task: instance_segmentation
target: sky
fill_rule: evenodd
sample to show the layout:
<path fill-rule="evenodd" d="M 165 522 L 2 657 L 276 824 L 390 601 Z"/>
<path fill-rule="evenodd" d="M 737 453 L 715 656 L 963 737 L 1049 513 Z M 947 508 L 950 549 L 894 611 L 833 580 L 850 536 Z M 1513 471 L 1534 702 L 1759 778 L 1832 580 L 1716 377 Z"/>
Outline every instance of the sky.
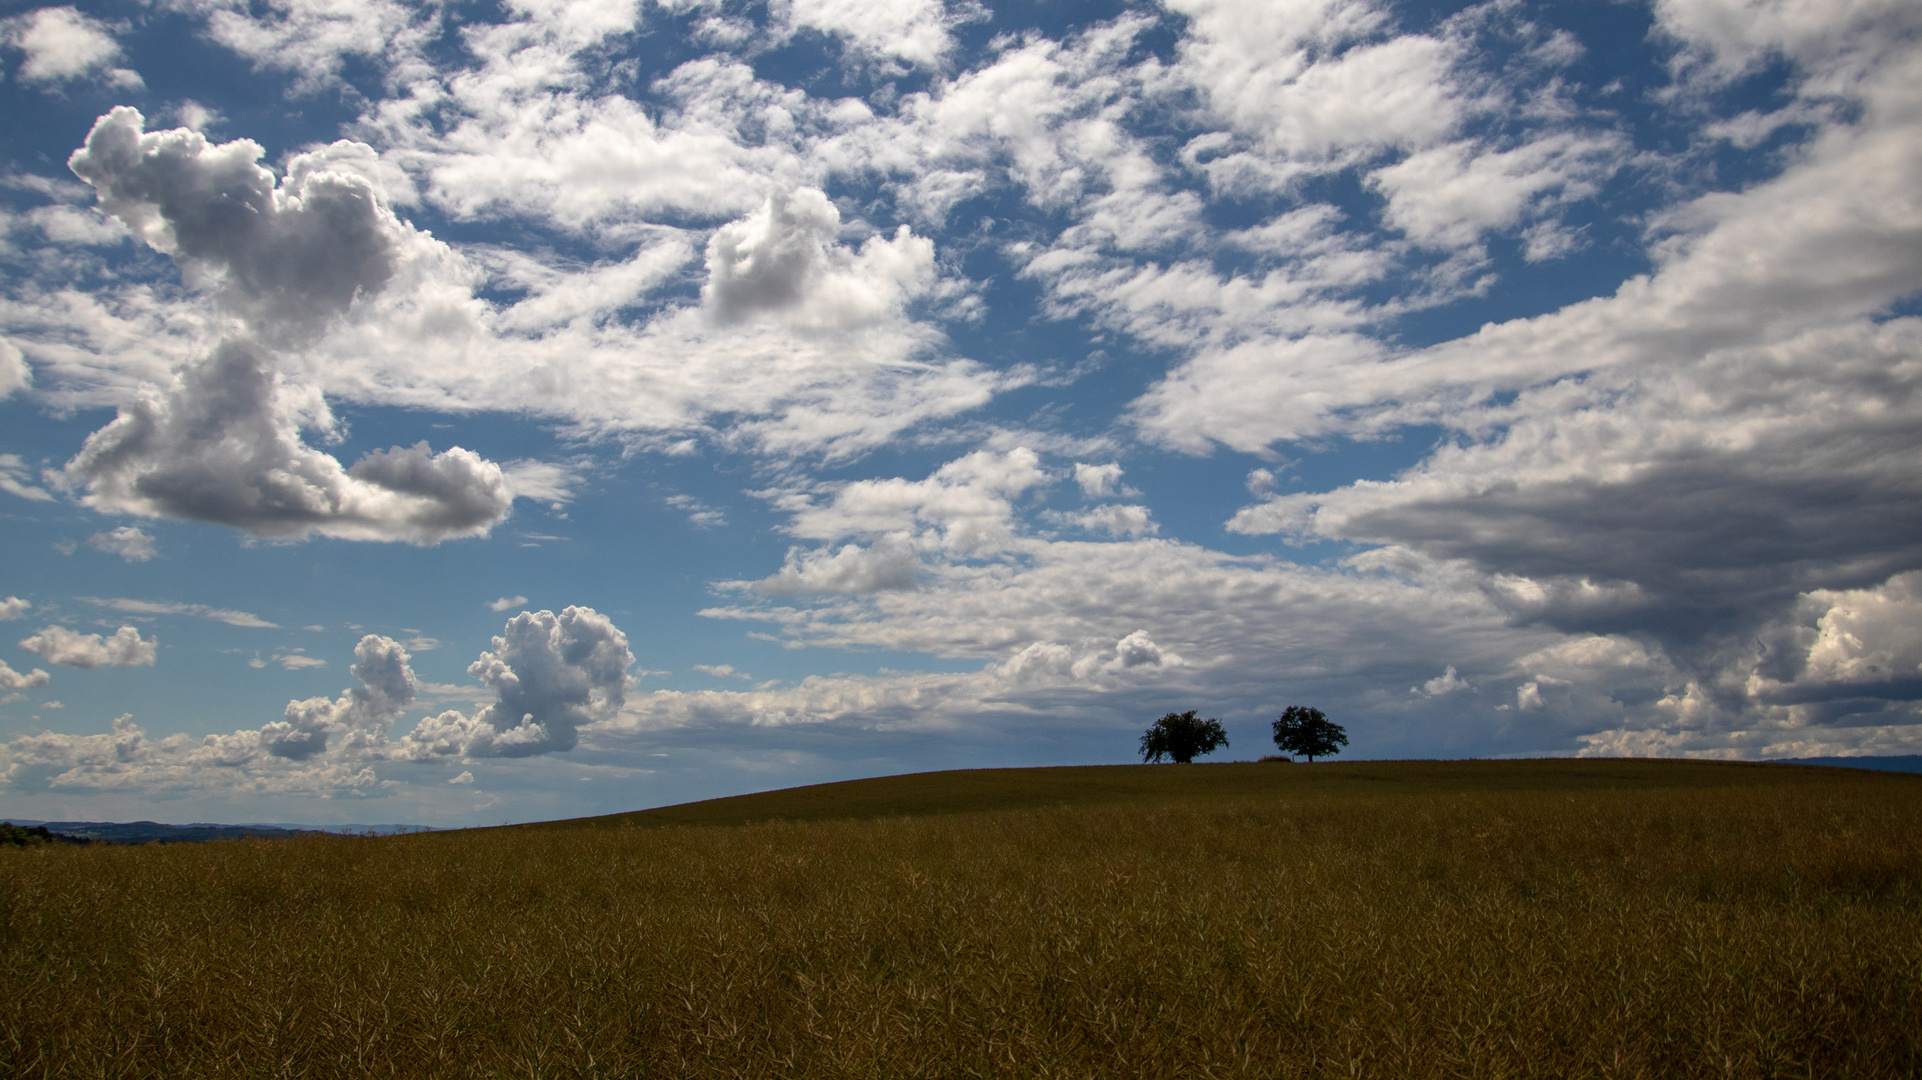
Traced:
<path fill-rule="evenodd" d="M 1221 718 L 1240 761 L 1274 752 L 1268 726 L 1287 705 L 1316 706 L 1348 730 L 1350 758 L 1650 755 L 1745 759 L 1922 753 L 1922 7 L 1909 0 L 1031 2 L 802 0 L 112 0 L 0 13 L 0 816 L 52 819 L 471 825 L 582 816 L 828 780 L 930 769 L 1135 761 L 1142 729 L 1169 710 Z"/>

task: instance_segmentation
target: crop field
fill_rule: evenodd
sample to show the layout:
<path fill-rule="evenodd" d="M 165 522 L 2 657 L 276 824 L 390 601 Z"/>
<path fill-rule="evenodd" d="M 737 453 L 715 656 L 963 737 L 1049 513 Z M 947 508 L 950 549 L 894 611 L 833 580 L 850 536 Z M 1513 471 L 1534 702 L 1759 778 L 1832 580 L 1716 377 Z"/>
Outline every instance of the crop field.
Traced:
<path fill-rule="evenodd" d="M 107 1077 L 1889 1077 L 1922 1075 L 1922 776 L 1804 767 L 1644 761 L 1531 761 L 1200 765 L 970 771 L 827 785 L 581 821 L 431 834 L 0 850 L 0 1073 L 12 1076 Z"/>

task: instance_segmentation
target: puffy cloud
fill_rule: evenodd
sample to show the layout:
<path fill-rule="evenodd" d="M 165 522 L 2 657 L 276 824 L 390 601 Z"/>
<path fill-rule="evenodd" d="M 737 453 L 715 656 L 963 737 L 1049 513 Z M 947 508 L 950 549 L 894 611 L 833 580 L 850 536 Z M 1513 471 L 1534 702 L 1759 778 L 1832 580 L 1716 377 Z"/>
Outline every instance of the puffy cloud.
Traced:
<path fill-rule="evenodd" d="M 502 597 L 490 602 L 486 605 L 491 611 L 502 612 L 526 604 L 528 597 L 517 595 Z"/>
<path fill-rule="evenodd" d="M 905 300 L 925 290 L 933 278 L 933 244 L 901 225 L 892 238 L 870 237 L 856 253 L 838 245 L 839 213 L 818 188 L 773 193 L 759 210 L 716 231 L 707 248 L 708 281 L 702 296 L 716 319 L 724 323 L 740 322 L 761 315 L 775 315 L 800 328 L 833 330 L 857 327 L 896 312 Z"/>
<path fill-rule="evenodd" d="M 848 543 L 837 550 L 821 549 L 810 551 L 791 547 L 781 572 L 755 583 L 757 591 L 774 595 L 789 595 L 809 593 L 842 593 L 857 594 L 916 588 L 920 562 L 913 545 L 905 533 L 883 535 L 867 548 Z"/>
<path fill-rule="evenodd" d="M 1117 462 L 1103 465 L 1093 465 L 1077 462 L 1074 466 L 1074 477 L 1084 496 L 1091 498 L 1106 497 L 1116 493 L 1116 486 L 1123 472 L 1122 468 Z"/>
<path fill-rule="evenodd" d="M 82 503 L 100 511 L 216 522 L 274 538 L 298 538 L 314 533 L 347 539 L 400 540 L 429 545 L 451 538 L 484 535 L 511 509 L 512 494 L 500 467 L 456 446 L 435 455 L 425 444 L 371 452 L 349 468 L 301 441 L 302 407 L 310 419 L 332 420 L 315 399 L 294 400 L 253 353 L 237 343 L 226 343 L 205 360 L 182 370 L 170 390 L 122 407 L 114 421 L 93 434 L 65 469 L 68 479 L 87 488 Z"/>
<path fill-rule="evenodd" d="M 547 610 L 517 614 L 467 671 L 495 693 L 496 700 L 471 716 L 452 710 L 422 719 L 396 746 L 396 754 L 422 761 L 440 757 L 521 757 L 574 748 L 580 726 L 613 718 L 625 703 L 634 658 L 621 631 L 608 618 L 589 608 L 568 606 L 559 615 Z"/>
<path fill-rule="evenodd" d="M 21 618 L 33 606 L 29 601 L 15 596 L 7 596 L 0 599 L 0 621 L 4 621 Z"/>
<path fill-rule="evenodd" d="M 13 691 L 38 688 L 47 684 L 51 678 L 46 670 L 35 668 L 24 674 L 15 671 L 3 661 L 0 661 L 0 690 Z"/>
<path fill-rule="evenodd" d="M 110 733 L 78 736 L 47 732 L 37 736 L 22 736 L 0 745 L 0 782 L 18 791 L 128 791 L 139 793 L 206 791 L 332 795 L 385 794 L 373 767 L 340 759 L 303 763 L 273 757 L 262 752 L 260 731 L 242 731 L 229 735 L 149 737 L 126 713 L 113 720 Z"/>
<path fill-rule="evenodd" d="M 1420 244 L 1437 247 L 1469 247 L 1477 244 L 1486 231 L 1507 229 L 1549 207 L 1594 194 L 1602 182 L 1626 160 L 1631 149 L 1617 136 L 1584 136 L 1561 131 L 1507 150 L 1490 150 L 1469 142 L 1455 142 L 1416 153 L 1370 174 L 1369 183 L 1388 198 L 1385 220 Z M 1566 247 L 1541 249 L 1565 253 Z"/>
<path fill-rule="evenodd" d="M 257 162 L 264 148 L 247 139 L 216 145 L 190 129 L 146 133 L 144 116 L 122 105 L 98 120 L 82 148 L 69 157 L 69 167 L 98 191 L 101 209 L 124 223 L 138 238 L 175 259 L 192 282 L 210 291 L 263 339 L 280 344 L 303 342 L 346 311 L 358 296 L 378 294 L 393 277 L 408 231 L 382 206 L 373 184 L 356 169 L 335 167 L 372 156 L 366 147 L 346 142 L 294 157 L 281 181 Z"/>
<path fill-rule="evenodd" d="M 57 83 L 104 73 L 110 82 L 135 89 L 142 85 L 139 75 L 131 70 L 108 67 L 122 55 L 107 25 L 68 6 L 44 8 L 0 23 L 6 41 L 26 54 L 17 74 L 23 81 L 45 83 Z"/>
<path fill-rule="evenodd" d="M 885 4 L 864 3 L 860 0 L 788 0 L 775 6 L 787 33 L 804 26 L 842 36 L 858 50 L 898 58 L 923 67 L 937 65 L 953 43 L 949 33 L 950 17 L 941 0 L 906 0 Z"/>
<path fill-rule="evenodd" d="M 215 146 L 195 131 L 146 132 L 140 112 L 121 106 L 100 119 L 68 164 L 99 193 L 100 205 L 151 246 L 171 255 L 188 277 L 244 322 L 254 343 L 230 340 L 176 370 L 170 387 L 121 406 L 115 421 L 93 435 L 65 470 L 69 482 L 86 486 L 83 503 L 101 511 L 213 521 L 272 537 L 329 536 L 432 544 L 450 538 L 485 534 L 510 508 L 513 495 L 500 467 L 458 447 L 434 455 L 425 444 L 370 453 L 349 468 L 301 441 L 303 425 L 331 433 L 333 418 L 319 392 L 276 371 L 265 348 L 311 344 L 322 331 L 384 289 L 402 266 L 439 257 L 439 245 L 398 222 L 377 195 L 373 152 L 360 144 L 340 143 L 293 157 L 282 181 L 257 163 L 263 148 L 244 139 Z"/>
<path fill-rule="evenodd" d="M 384 745 L 390 725 L 416 697 L 418 682 L 409 664 L 410 656 L 400 644 L 384 636 L 368 634 L 355 646 L 355 663 L 348 669 L 362 684 L 344 691 L 337 699 L 317 698 L 288 702 L 283 720 L 264 725 L 259 731 L 261 750 L 270 755 L 295 761 L 305 761 L 329 749 L 330 740 L 341 739 L 332 746 L 336 753 L 361 756 Z"/>
<path fill-rule="evenodd" d="M 1442 674 L 1428 680 L 1418 687 L 1412 687 L 1409 692 L 1434 697 L 1471 689 L 1471 684 L 1459 677 L 1454 665 L 1448 665 Z"/>
<path fill-rule="evenodd" d="M 135 626 L 122 626 L 110 637 L 104 638 L 98 634 L 82 634 L 58 625 L 52 625 L 19 642 L 20 646 L 56 664 L 88 669 L 104 666 L 150 666 L 156 662 L 156 646 L 153 641 L 143 640 Z"/>
<path fill-rule="evenodd" d="M 1012 536 L 1013 499 L 1050 481 L 1037 453 L 1023 446 L 1006 451 L 980 450 L 945 464 L 924 480 L 912 481 L 897 478 L 855 481 L 835 488 L 831 498 L 819 503 L 807 492 L 775 493 L 777 505 L 794 515 L 788 531 L 803 538 L 821 540 L 892 533 L 923 537 L 935 546 L 959 553 L 997 549 Z"/>
<path fill-rule="evenodd" d="M 47 733 L 0 743 L 0 782 L 22 791 L 40 784 L 57 789 L 121 789 L 140 792 L 225 790 L 336 795 L 381 795 L 393 792 L 401 782 L 379 776 L 382 763 L 418 763 L 469 757 L 520 756 L 573 748 L 580 725 L 612 719 L 622 708 L 630 685 L 626 670 L 634 662 L 623 635 L 609 620 L 588 608 L 568 608 L 559 615 L 546 611 L 517 615 L 469 670 L 495 693 L 495 702 L 470 717 L 453 710 L 422 718 L 404 737 L 390 737 L 395 723 L 426 689 L 441 697 L 459 689 L 420 683 L 403 644 L 381 635 L 365 634 L 356 646 L 350 671 L 360 683 L 336 696 L 289 701 L 280 720 L 223 735 L 150 737 L 125 715 L 115 721 L 110 734 L 79 736 Z"/>
<path fill-rule="evenodd" d="M 150 560 L 157 554 L 153 536 L 136 527 L 124 526 L 110 531 L 92 534 L 87 540 L 88 545 L 99 550 L 119 555 L 128 562 L 142 562 Z"/>

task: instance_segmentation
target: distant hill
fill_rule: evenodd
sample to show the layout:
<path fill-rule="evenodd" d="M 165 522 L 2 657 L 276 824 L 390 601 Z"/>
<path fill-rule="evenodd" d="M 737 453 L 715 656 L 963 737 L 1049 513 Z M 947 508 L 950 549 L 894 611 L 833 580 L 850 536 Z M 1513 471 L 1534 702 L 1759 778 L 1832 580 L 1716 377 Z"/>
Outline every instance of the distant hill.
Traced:
<path fill-rule="evenodd" d="M 1871 756 L 1823 757 L 1792 759 L 1775 759 L 1782 763 L 1850 768 L 1912 773 L 1922 773 L 1922 755 L 1907 755 L 1903 756 Z"/>
<path fill-rule="evenodd" d="M 996 768 L 915 773 L 797 787 L 595 817 L 492 827 L 501 829 L 618 828 L 747 824 L 756 822 L 873 819 L 1060 806 L 1175 801 L 1242 795 L 1343 796 L 1367 789 L 1415 794 L 1504 790 L 1651 789 L 1827 782 L 1827 773 L 1786 764 L 1690 759 L 1552 758 L 1493 760 L 1338 761 L 1308 764 L 1273 762 Z"/>
<path fill-rule="evenodd" d="M 428 827 L 409 825 L 359 825 L 320 827 L 274 824 L 238 824 L 194 823 L 179 825 L 142 821 L 128 823 L 7 819 L 9 823 L 25 827 L 42 826 L 54 834 L 108 843 L 169 843 L 251 838 L 278 839 L 309 835 L 374 833 L 379 834 L 431 831 Z"/>

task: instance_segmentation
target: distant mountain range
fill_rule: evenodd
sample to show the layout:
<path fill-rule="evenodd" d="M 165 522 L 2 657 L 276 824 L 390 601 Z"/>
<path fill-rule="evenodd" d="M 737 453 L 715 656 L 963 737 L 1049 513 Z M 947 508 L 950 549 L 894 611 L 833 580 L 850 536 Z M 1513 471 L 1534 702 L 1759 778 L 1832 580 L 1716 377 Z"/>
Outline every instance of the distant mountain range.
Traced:
<path fill-rule="evenodd" d="M 318 826 L 261 823 L 235 824 L 195 823 L 179 825 L 142 821 L 128 823 L 32 820 L 13 818 L 6 821 L 24 827 L 42 826 L 54 834 L 112 843 L 181 842 L 199 842 L 218 839 L 256 838 L 285 838 L 303 835 L 340 834 L 389 834 L 434 831 L 431 827 L 404 824 Z"/>

